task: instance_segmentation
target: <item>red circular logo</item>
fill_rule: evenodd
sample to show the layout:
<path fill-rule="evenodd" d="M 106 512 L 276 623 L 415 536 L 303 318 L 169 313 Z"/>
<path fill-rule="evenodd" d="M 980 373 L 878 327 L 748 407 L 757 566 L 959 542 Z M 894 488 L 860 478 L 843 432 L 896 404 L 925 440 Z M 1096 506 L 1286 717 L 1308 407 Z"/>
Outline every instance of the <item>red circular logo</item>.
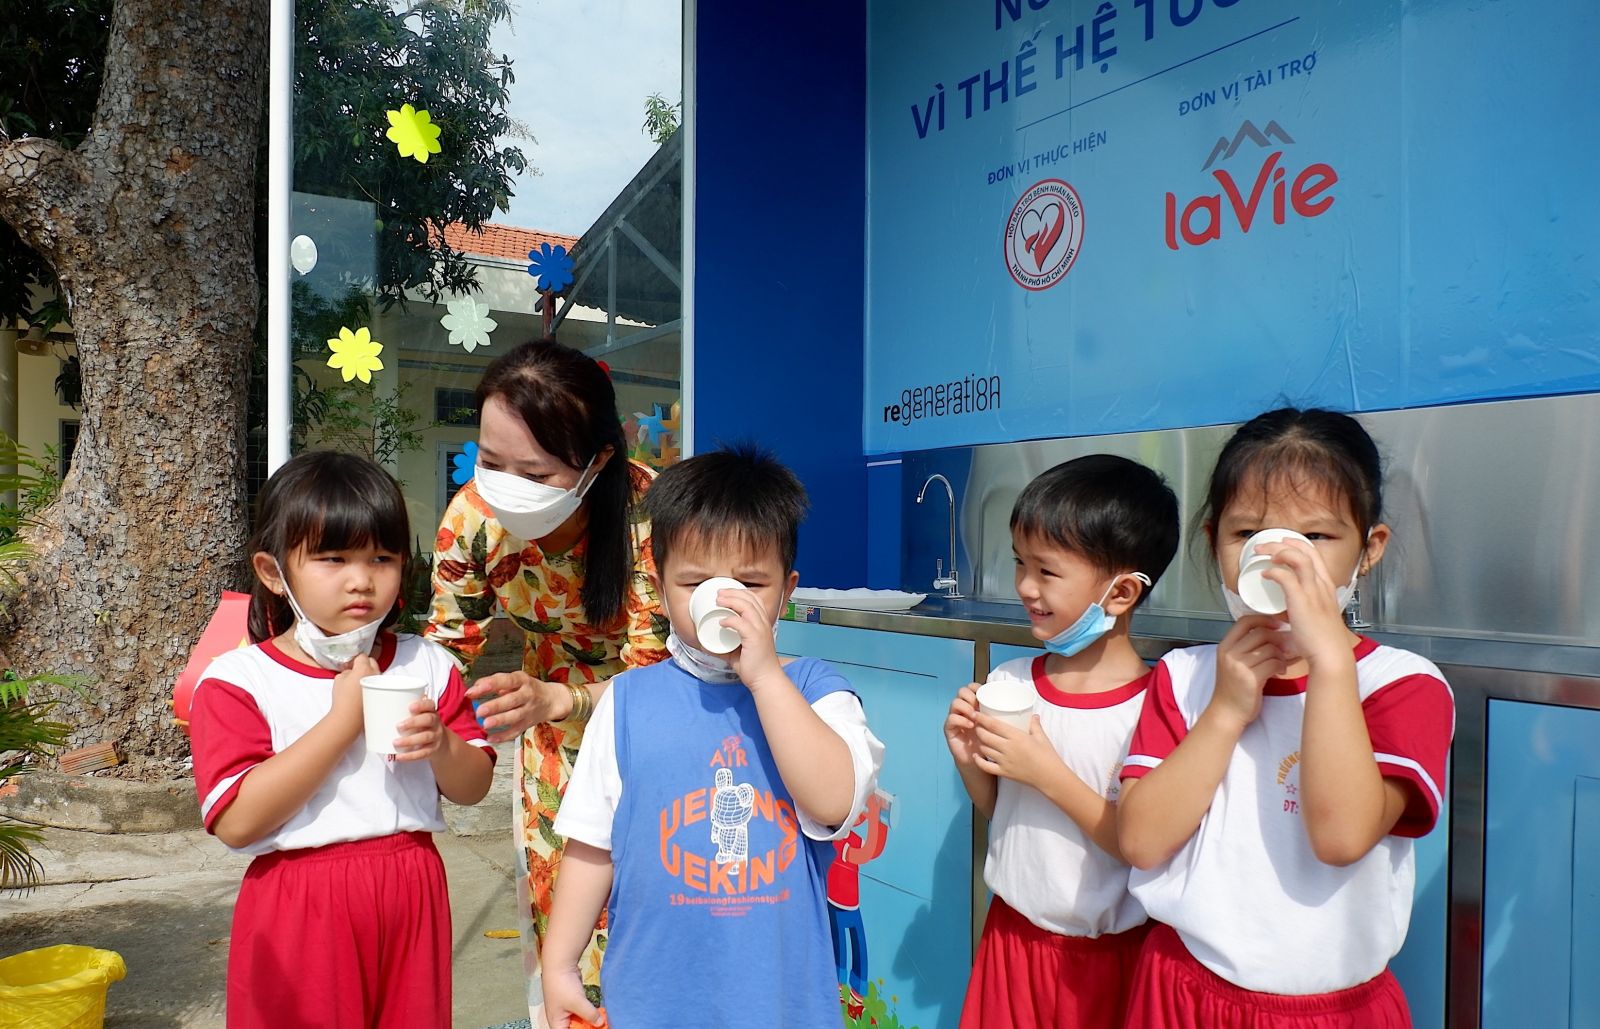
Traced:
<path fill-rule="evenodd" d="M 1059 179 L 1044 179 L 1029 187 L 1018 200 L 1007 219 L 1003 242 L 1003 255 L 1009 272 L 1018 285 L 1031 291 L 1042 291 L 1056 284 L 1068 273 L 1080 252 L 1084 231 L 1084 215 L 1080 197 L 1069 184 Z"/>

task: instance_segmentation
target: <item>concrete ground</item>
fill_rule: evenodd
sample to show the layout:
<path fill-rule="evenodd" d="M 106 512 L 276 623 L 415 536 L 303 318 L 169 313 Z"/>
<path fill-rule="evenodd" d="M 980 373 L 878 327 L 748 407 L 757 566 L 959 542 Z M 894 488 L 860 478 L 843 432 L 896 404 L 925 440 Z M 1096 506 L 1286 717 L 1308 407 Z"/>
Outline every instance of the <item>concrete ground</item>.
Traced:
<path fill-rule="evenodd" d="M 46 884 L 31 892 L 0 894 L 0 956 L 59 943 L 90 945 L 118 951 L 127 963 L 128 977 L 111 987 L 106 1027 L 117 1029 L 221 1029 L 229 929 L 235 895 L 248 859 L 236 857 L 200 830 L 115 835 L 47 828 L 45 844 L 34 849 L 46 869 Z M 504 830 L 476 836 L 435 836 L 449 877 L 455 942 L 453 955 L 455 1027 L 479 1029 L 527 1018 L 519 940 L 486 938 L 485 931 L 517 928 L 512 842 L 508 817 L 500 818 Z"/>

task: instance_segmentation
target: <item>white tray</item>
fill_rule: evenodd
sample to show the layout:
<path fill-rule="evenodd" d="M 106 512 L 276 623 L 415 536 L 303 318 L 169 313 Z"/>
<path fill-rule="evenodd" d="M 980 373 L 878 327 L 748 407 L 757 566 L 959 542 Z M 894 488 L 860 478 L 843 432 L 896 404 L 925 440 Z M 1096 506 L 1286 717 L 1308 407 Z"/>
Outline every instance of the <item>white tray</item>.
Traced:
<path fill-rule="evenodd" d="M 796 587 L 791 598 L 793 603 L 805 606 L 824 607 L 874 611 L 900 611 L 912 609 L 926 599 L 927 594 L 890 590 L 877 590 L 861 588 L 843 590 Z"/>

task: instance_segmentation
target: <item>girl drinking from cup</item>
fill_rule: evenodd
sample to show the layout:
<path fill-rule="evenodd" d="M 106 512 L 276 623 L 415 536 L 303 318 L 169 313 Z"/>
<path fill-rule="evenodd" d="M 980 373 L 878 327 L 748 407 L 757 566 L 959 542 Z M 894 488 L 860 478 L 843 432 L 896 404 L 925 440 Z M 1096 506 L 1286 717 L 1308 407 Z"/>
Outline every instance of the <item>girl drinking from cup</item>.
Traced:
<path fill-rule="evenodd" d="M 234 911 L 226 1005 L 230 1028 L 287 1025 L 445 1027 L 451 1024 L 450 918 L 444 871 L 429 834 L 444 830 L 440 794 L 459 804 L 475 804 L 489 789 L 494 757 L 468 703 L 460 675 L 444 648 L 415 636 L 387 631 L 396 619 L 410 536 L 402 493 L 389 475 L 363 457 L 322 452 L 298 455 L 265 484 L 249 549 L 255 577 L 247 628 L 253 645 L 227 653 L 209 665 L 195 693 L 192 722 L 194 770 L 205 827 L 232 850 L 253 855 Z M 410 704 L 410 716 L 391 727 L 363 728 L 363 679 L 379 690 L 390 675 L 420 681 L 423 696 Z"/>
<path fill-rule="evenodd" d="M 1240 1026 L 1261 1029 L 1397 1029 L 1411 1025 L 1404 997 L 1387 964 L 1404 943 L 1414 884 L 1413 840 L 1431 831 L 1439 812 L 1454 715 L 1452 694 L 1435 665 L 1416 655 L 1356 635 L 1342 619 L 1356 580 L 1382 559 L 1391 531 L 1381 520 L 1381 467 L 1376 445 L 1355 419 L 1330 411 L 1283 409 L 1262 414 L 1241 427 L 1223 448 L 1212 476 L 1202 519 L 1235 623 L 1219 644 L 1169 652 L 1158 666 L 1124 766 L 1118 835 L 1123 856 L 1134 866 L 1129 889 L 1159 925 L 1148 936 L 1134 977 L 1128 1027 Z M 1241 564 L 1261 581 L 1240 585 Z"/>

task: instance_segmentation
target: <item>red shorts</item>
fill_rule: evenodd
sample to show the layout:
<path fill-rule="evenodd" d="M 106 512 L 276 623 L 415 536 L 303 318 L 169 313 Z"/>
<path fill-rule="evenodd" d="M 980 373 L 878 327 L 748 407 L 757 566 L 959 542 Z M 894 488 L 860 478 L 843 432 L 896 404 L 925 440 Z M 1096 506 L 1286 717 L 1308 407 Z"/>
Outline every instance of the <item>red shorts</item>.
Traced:
<path fill-rule="evenodd" d="M 1083 1029 L 1122 1029 L 1128 992 L 1148 925 L 1094 938 L 1066 936 L 1040 929 L 996 896 L 989 909 L 961 1014 L 960 1029 L 1044 1029 L 1048 1027 Z"/>
<path fill-rule="evenodd" d="M 1326 994 L 1290 996 L 1250 991 L 1226 981 L 1192 957 L 1173 928 L 1160 924 L 1150 933 L 1137 966 L 1127 1022 L 1128 1029 L 1190 1029 L 1200 1026 L 1234 1029 L 1412 1029 L 1409 1011 L 1399 984 L 1387 969 L 1366 983 Z"/>
<path fill-rule="evenodd" d="M 230 1029 L 277 1029 L 287 1026 L 315 1026 L 342 1029 L 447 1029 L 451 1024 L 451 924 L 444 867 L 429 833 L 407 833 L 304 850 L 274 852 L 255 858 L 246 872 L 234 913 L 227 985 L 227 1024 Z"/>

